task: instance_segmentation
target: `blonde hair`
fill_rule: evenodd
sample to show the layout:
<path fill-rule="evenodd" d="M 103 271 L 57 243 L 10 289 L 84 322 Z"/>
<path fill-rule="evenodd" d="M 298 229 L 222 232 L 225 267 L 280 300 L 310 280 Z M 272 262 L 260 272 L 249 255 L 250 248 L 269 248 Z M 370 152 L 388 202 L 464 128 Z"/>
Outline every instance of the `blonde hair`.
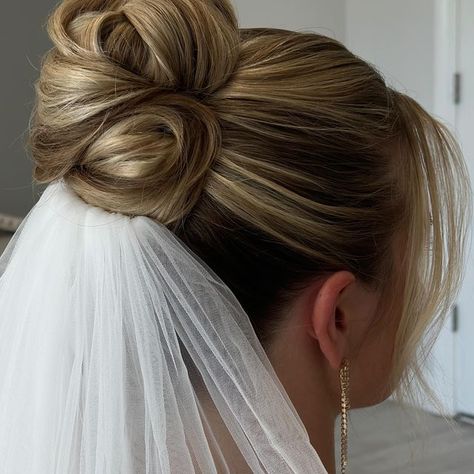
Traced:
<path fill-rule="evenodd" d="M 426 112 L 415 100 L 389 87 L 379 72 L 336 40 L 316 33 L 267 28 L 239 29 L 234 11 L 228 0 L 64 0 L 49 18 L 48 31 L 55 46 L 45 56 L 37 86 L 37 102 L 31 120 L 30 146 L 35 165 L 34 178 L 42 184 L 63 177 L 85 201 L 108 210 L 131 215 L 147 215 L 167 225 L 227 283 L 247 311 L 264 345 L 278 325 L 277 315 L 283 306 L 315 276 L 342 269 L 350 270 L 364 283 L 386 290 L 391 304 L 403 308 L 394 357 L 393 386 L 417 373 L 418 351 L 425 330 L 448 310 L 459 285 L 470 188 L 461 152 L 448 128 Z M 393 247 L 396 235 L 401 236 L 401 249 Z M 403 270 L 395 271 L 397 260 Z"/>

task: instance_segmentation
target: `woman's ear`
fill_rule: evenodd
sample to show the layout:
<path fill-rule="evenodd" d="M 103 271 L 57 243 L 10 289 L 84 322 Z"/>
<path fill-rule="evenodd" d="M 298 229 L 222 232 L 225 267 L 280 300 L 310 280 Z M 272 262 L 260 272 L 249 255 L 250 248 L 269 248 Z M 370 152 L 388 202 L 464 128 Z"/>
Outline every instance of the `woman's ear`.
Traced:
<path fill-rule="evenodd" d="M 343 304 L 343 294 L 347 287 L 353 283 L 356 279 L 354 275 L 347 271 L 338 271 L 333 273 L 319 286 L 319 290 L 315 292 L 313 300 L 311 304 L 312 308 L 311 313 L 311 335 L 318 340 L 321 351 L 333 369 L 339 369 L 348 347 L 347 333 L 348 317 L 348 311 L 347 304 Z"/>

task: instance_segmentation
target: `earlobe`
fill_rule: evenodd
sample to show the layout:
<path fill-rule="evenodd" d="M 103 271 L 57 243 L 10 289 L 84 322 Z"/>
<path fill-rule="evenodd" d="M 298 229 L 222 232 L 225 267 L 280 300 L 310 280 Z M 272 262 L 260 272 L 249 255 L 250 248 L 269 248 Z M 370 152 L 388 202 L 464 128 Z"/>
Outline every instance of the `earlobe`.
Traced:
<path fill-rule="evenodd" d="M 345 312 L 341 304 L 341 299 L 342 293 L 349 285 L 355 281 L 355 277 L 352 273 L 345 271 L 340 271 L 334 273 L 325 280 L 317 292 L 312 303 L 312 311 L 311 320 L 314 336 L 318 341 L 321 351 L 332 368 L 336 370 L 340 367 L 347 350 L 347 332 L 348 316 Z"/>

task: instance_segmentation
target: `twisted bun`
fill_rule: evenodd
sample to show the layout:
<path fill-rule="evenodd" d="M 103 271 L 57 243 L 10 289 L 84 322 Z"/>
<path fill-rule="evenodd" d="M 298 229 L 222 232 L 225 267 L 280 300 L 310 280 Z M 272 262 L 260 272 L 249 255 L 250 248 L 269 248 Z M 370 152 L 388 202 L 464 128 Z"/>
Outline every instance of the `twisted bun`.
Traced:
<path fill-rule="evenodd" d="M 127 1 L 99 0 L 65 0 L 52 14 L 48 23 L 48 31 L 55 47 L 46 54 L 37 86 L 37 100 L 30 133 L 30 146 L 35 163 L 34 179 L 43 183 L 64 177 L 87 202 L 110 210 L 133 215 L 150 215 L 169 225 L 182 219 L 199 199 L 209 170 L 218 155 L 221 144 L 221 131 L 217 115 L 206 102 L 207 98 L 227 82 L 235 69 L 239 53 L 239 32 L 235 14 L 228 1 L 206 0 L 131 0 Z"/>

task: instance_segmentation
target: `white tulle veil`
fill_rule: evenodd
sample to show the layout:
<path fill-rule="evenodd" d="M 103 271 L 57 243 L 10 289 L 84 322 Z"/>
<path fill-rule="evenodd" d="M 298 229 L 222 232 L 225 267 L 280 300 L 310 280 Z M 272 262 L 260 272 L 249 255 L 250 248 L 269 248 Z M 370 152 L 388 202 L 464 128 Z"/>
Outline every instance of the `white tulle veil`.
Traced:
<path fill-rule="evenodd" d="M 241 305 L 217 275 L 164 226 L 147 217 L 129 217 L 90 206 L 73 193 L 62 179 L 50 184 L 13 237 L 0 260 L 0 474 L 70 474 L 241 473 L 242 460 L 251 473 L 326 473 L 301 421 L 275 373 Z M 223 444 L 236 446 L 240 459 L 230 457 Z"/>

